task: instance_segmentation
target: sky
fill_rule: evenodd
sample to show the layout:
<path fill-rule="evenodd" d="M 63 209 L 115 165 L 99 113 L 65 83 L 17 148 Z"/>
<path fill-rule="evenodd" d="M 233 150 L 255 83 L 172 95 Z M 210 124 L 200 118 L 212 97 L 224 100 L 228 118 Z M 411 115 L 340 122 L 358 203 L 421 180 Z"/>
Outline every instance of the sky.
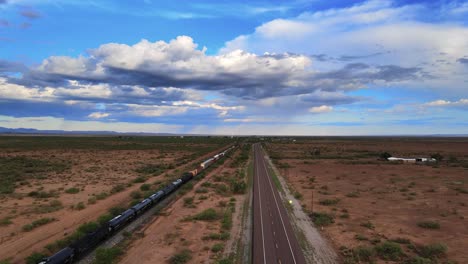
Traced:
<path fill-rule="evenodd" d="M 295 0 L 291 1 L 163 0 L 0 0 L 0 127 L 51 130 L 139 132 L 241 135 L 389 135 L 468 134 L 468 1 L 413 1 L 391 0 L 346 1 Z"/>

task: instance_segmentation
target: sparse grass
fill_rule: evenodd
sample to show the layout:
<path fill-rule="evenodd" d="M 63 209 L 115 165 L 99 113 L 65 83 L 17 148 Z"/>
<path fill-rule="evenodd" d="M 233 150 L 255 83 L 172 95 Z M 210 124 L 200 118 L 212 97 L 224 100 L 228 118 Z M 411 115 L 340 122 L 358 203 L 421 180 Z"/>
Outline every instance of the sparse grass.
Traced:
<path fill-rule="evenodd" d="M 434 259 L 445 256 L 446 255 L 447 247 L 446 245 L 439 243 L 435 243 L 437 244 L 432 244 L 424 246 L 419 247 L 417 251 L 420 256 L 424 258 Z"/>
<path fill-rule="evenodd" d="M 375 249 L 377 253 L 382 259 L 387 260 L 398 261 L 403 255 L 403 251 L 400 246 L 400 245 L 394 242 L 387 241 L 375 246 Z"/>
<path fill-rule="evenodd" d="M 199 188 L 196 190 L 195 189 L 195 193 L 207 193 L 208 191 L 208 189 L 201 187 Z"/>
<path fill-rule="evenodd" d="M 113 194 L 116 193 L 123 191 L 126 188 L 125 185 L 121 184 L 116 184 L 118 185 L 113 186 L 110 192 Z"/>
<path fill-rule="evenodd" d="M 35 264 L 40 262 L 46 255 L 45 255 L 41 253 L 34 252 L 25 259 L 26 263 L 27 264 Z"/>
<path fill-rule="evenodd" d="M 1 219 L 0 220 L 0 226 L 5 226 L 9 225 L 13 223 L 10 218 L 11 217 L 5 217 Z"/>
<path fill-rule="evenodd" d="M 223 250 L 224 248 L 224 244 L 220 243 L 216 243 L 218 244 L 213 245 L 211 249 L 212 252 L 217 253 Z"/>
<path fill-rule="evenodd" d="M 142 191 L 146 191 L 150 190 L 151 186 L 150 184 L 143 184 L 140 186 L 140 190 Z"/>
<path fill-rule="evenodd" d="M 192 253 L 190 250 L 186 249 L 185 249 L 181 251 L 172 256 L 169 260 L 169 263 L 172 264 L 182 264 L 186 263 L 192 259 Z"/>
<path fill-rule="evenodd" d="M 46 191 L 32 191 L 28 193 L 29 198 L 30 197 L 39 198 L 44 198 L 57 197 L 58 195 L 58 193 L 54 191 L 44 192 Z"/>
<path fill-rule="evenodd" d="M 422 222 L 418 222 L 417 225 L 422 228 L 431 229 L 440 229 L 440 224 L 438 222 L 432 221 L 420 221 Z"/>
<path fill-rule="evenodd" d="M 94 197 L 90 197 L 88 200 L 88 204 L 95 204 L 97 202 L 97 198 L 93 196 Z"/>
<path fill-rule="evenodd" d="M 326 226 L 334 223 L 334 218 L 332 215 L 322 212 L 315 212 L 310 215 L 310 218 L 311 216 L 313 222 L 318 226 Z"/>
<path fill-rule="evenodd" d="M 121 255 L 123 254 L 122 250 L 120 248 L 116 247 L 111 247 L 113 248 L 99 248 L 96 250 L 95 257 L 93 264 L 110 264 L 115 263 L 116 259 Z"/>
<path fill-rule="evenodd" d="M 209 208 L 193 216 L 185 218 L 187 219 L 185 220 L 197 220 L 208 221 L 212 221 L 216 220 L 220 218 L 219 214 L 216 210 L 212 208 Z"/>
<path fill-rule="evenodd" d="M 58 200 L 53 200 L 48 203 L 50 204 L 44 205 L 42 204 L 37 206 L 32 209 L 32 213 L 42 214 L 45 213 L 49 213 L 57 211 L 62 209 L 63 207 L 62 203 Z"/>
<path fill-rule="evenodd" d="M 133 199 L 141 199 L 142 197 L 142 193 L 139 191 L 133 191 L 130 193 L 130 197 Z"/>
<path fill-rule="evenodd" d="M 353 254 L 355 258 L 358 262 L 371 262 L 376 254 L 374 249 L 372 247 L 368 247 L 360 246 L 353 249 Z"/>
<path fill-rule="evenodd" d="M 108 193 L 104 192 L 102 192 L 100 193 L 95 195 L 95 196 L 97 200 L 102 200 L 108 197 Z"/>
<path fill-rule="evenodd" d="M 403 238 L 394 238 L 396 239 L 392 239 L 389 241 L 395 242 L 401 244 L 407 244 L 407 245 L 411 244 L 411 241 L 409 239 Z"/>
<path fill-rule="evenodd" d="M 73 187 L 71 188 L 70 188 L 64 191 L 67 193 L 70 194 L 75 194 L 79 192 L 81 190 L 77 189 L 79 188 Z"/>
<path fill-rule="evenodd" d="M 47 224 L 56 220 L 55 218 L 49 218 L 45 217 L 47 218 L 42 218 L 34 221 L 30 224 L 24 225 L 22 228 L 23 231 L 30 231 L 40 226 Z"/>
<path fill-rule="evenodd" d="M 230 209 L 227 209 L 224 213 L 223 217 L 221 221 L 221 229 L 229 231 L 232 227 L 232 213 Z"/>
<path fill-rule="evenodd" d="M 365 236 L 360 234 L 356 234 L 355 237 L 355 239 L 361 241 L 365 241 L 369 239 Z"/>
<path fill-rule="evenodd" d="M 86 208 L 86 207 L 83 202 L 80 202 L 78 203 L 74 206 L 75 211 L 76 210 L 82 210 Z"/>
<path fill-rule="evenodd" d="M 230 237 L 230 233 L 224 232 L 220 233 L 210 233 L 210 234 L 203 237 L 202 236 L 202 240 L 228 240 Z"/>
<path fill-rule="evenodd" d="M 194 207 L 193 203 L 194 199 L 194 197 L 185 197 L 184 200 L 184 207 L 192 208 Z"/>
<path fill-rule="evenodd" d="M 34 159 L 26 157 L 18 156 L 20 157 L 0 157 L 0 194 L 9 194 L 15 192 L 15 186 L 16 182 L 24 180 L 31 178 L 38 178 L 42 179 L 44 178 L 43 174 L 47 174 L 51 172 L 61 173 L 62 172 L 69 168 L 68 164 L 62 161 L 53 161 Z"/>
<path fill-rule="evenodd" d="M 324 200 L 319 200 L 319 202 L 322 206 L 323 205 L 327 206 L 334 205 L 338 204 L 340 200 L 338 199 L 322 199 Z"/>

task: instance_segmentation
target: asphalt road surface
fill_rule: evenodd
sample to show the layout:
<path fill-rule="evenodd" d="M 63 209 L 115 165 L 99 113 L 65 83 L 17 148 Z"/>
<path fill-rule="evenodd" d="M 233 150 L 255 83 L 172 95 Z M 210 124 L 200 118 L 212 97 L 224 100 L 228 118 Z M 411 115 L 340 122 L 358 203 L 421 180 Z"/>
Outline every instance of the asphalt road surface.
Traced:
<path fill-rule="evenodd" d="M 253 204 L 254 211 L 253 214 L 253 255 L 252 260 L 254 264 L 271 264 L 275 263 L 282 264 L 305 264 L 306 262 L 302 251 L 294 233 L 285 208 L 274 183 L 272 179 L 269 175 L 265 161 L 263 151 L 259 144 L 254 144 L 254 167 Z"/>

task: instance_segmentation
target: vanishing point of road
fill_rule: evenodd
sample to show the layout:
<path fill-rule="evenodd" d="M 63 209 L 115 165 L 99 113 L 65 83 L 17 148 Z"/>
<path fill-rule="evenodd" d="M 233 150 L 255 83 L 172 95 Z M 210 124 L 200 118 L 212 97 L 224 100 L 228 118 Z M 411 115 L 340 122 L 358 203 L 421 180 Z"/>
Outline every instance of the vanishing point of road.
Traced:
<path fill-rule="evenodd" d="M 282 264 L 305 264 L 306 262 L 303 253 L 297 240 L 288 217 L 288 215 L 273 181 L 270 176 L 265 161 L 263 152 L 259 144 L 254 144 L 254 174 L 253 197 L 253 253 L 252 260 L 254 264 L 271 264 L 275 263 Z"/>

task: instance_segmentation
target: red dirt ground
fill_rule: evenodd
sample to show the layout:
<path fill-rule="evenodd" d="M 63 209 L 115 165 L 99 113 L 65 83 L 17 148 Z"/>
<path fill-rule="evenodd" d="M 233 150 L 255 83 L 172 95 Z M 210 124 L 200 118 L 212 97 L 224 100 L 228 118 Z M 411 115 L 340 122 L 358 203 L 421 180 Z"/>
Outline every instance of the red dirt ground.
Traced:
<path fill-rule="evenodd" d="M 331 139 L 327 140 L 299 140 L 295 143 L 276 142 L 267 144 L 270 153 L 286 180 L 301 196 L 303 206 L 310 212 L 325 212 L 335 216 L 335 223 L 323 228 L 323 232 L 332 242 L 338 252 L 349 255 L 349 250 L 359 246 L 372 246 L 384 241 L 399 238 L 409 239 L 416 246 L 441 243 L 447 246 L 446 256 L 440 256 L 440 260 L 451 260 L 460 263 L 468 263 L 466 251 L 468 247 L 468 226 L 466 220 L 468 216 L 468 195 L 458 190 L 468 190 L 468 139 L 372 139 L 348 140 Z M 451 156 L 457 158 L 437 164 L 393 164 L 377 160 L 380 152 L 388 151 L 395 156 L 426 157 L 431 153 L 440 153 L 447 159 Z M 418 226 L 419 221 L 438 221 L 441 229 L 426 229 Z M 326 199 L 339 199 L 338 204 L 326 206 L 319 203 Z M 405 253 L 411 256 L 417 255 L 408 245 L 401 245 Z M 320 149 L 320 155 L 310 154 L 315 149 Z M 373 228 L 367 228 L 361 224 L 372 223 Z M 377 263 L 388 263 L 376 257 Z M 285 163 L 293 167 L 287 169 Z"/>
<path fill-rule="evenodd" d="M 9 216 L 13 224 L 5 226 L 0 226 L 0 259 L 10 259 L 11 263 L 22 263 L 25 257 L 36 251 L 37 252 L 43 251 L 44 246 L 74 232 L 77 226 L 86 222 L 93 221 L 112 207 L 128 204 L 131 199 L 129 194 L 133 191 L 138 190 L 142 183 L 138 183 L 93 204 L 88 204 L 88 200 L 94 193 L 109 192 L 112 187 L 120 183 L 126 185 L 139 176 L 135 169 L 149 163 L 163 163 L 170 164 L 190 156 L 194 152 L 164 150 L 164 155 L 159 149 L 143 150 L 51 150 L 19 150 L 11 149 L 0 154 L 4 156 L 25 156 L 29 158 L 73 160 L 71 169 L 59 174 L 53 173 L 47 175 L 46 179 L 28 179 L 29 185 L 18 186 L 13 195 L 1 197 L 0 219 Z M 59 200 L 63 205 L 63 209 L 50 213 L 35 213 L 31 211 L 40 204 L 47 204 L 50 200 Z M 22 226 L 42 217 L 53 217 L 57 220 L 28 232 L 22 231 Z M 161 181 L 168 180 L 163 175 L 177 175 L 188 169 L 188 163 L 171 170 L 166 170 L 164 174 L 159 176 L 150 176 L 147 182 Z M 44 191 L 54 190 L 58 192 L 58 197 L 41 199 L 26 196 L 30 192 L 40 188 Z M 198 156 L 198 162 L 224 148 L 214 146 L 217 150 Z M 83 202 L 86 207 L 83 211 L 69 208 L 79 202 Z M 68 194 L 63 191 L 71 187 L 77 187 L 82 190 L 75 194 Z"/>

